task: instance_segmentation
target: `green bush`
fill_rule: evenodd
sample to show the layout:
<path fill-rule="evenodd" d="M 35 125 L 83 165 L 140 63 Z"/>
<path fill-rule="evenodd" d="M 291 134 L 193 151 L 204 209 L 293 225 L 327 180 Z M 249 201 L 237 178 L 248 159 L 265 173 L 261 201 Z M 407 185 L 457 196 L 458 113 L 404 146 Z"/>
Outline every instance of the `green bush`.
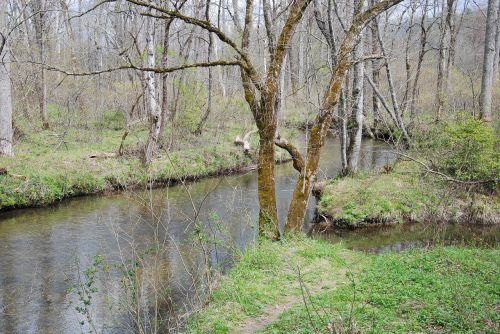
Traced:
<path fill-rule="evenodd" d="M 458 121 L 446 125 L 444 133 L 445 144 L 450 148 L 450 153 L 444 160 L 444 166 L 449 173 L 460 179 L 465 180 L 486 179 L 498 176 L 500 164 L 500 155 L 498 149 L 498 139 L 491 127 L 479 120 L 469 117 L 462 117 Z"/>
<path fill-rule="evenodd" d="M 460 114 L 456 120 L 451 121 L 439 126 L 429 133 L 427 138 L 423 139 L 423 146 L 433 151 L 430 155 L 435 166 L 446 174 L 463 181 L 482 180 L 493 179 L 498 177 L 500 170 L 500 162 L 499 141 L 492 127 L 482 121 L 465 114 Z"/>

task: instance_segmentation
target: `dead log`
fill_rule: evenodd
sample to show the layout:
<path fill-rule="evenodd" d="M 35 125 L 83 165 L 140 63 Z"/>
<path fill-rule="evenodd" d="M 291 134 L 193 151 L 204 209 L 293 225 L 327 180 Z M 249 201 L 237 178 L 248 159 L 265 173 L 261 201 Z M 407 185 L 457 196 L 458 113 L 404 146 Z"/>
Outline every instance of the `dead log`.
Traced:
<path fill-rule="evenodd" d="M 249 139 L 252 134 L 257 133 L 257 130 L 253 130 L 246 133 L 243 138 L 240 138 L 240 136 L 237 136 L 234 142 L 235 145 L 243 146 L 243 149 L 245 154 L 249 154 L 251 149 L 251 145 L 250 144 Z"/>

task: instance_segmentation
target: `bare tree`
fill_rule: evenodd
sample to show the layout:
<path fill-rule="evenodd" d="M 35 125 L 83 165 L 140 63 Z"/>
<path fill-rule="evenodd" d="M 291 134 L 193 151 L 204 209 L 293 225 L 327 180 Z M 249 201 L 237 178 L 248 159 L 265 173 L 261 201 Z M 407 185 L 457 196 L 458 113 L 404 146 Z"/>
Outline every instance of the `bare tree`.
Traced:
<path fill-rule="evenodd" d="M 427 52 L 427 46 L 429 31 L 432 25 L 427 24 L 427 13 L 429 9 L 429 0 L 425 0 L 422 6 L 421 11 L 421 19 L 419 24 L 420 32 L 420 46 L 417 59 L 417 63 L 416 68 L 410 101 L 410 116 L 411 120 L 414 120 L 416 116 L 417 97 L 418 93 L 419 81 L 421 74 L 422 66 L 424 59 L 425 55 Z"/>
<path fill-rule="evenodd" d="M 378 41 L 379 30 L 377 18 L 374 18 L 370 26 L 371 34 L 371 45 L 372 43 L 371 52 L 375 55 L 380 54 L 380 49 Z M 379 129 L 380 124 L 380 103 L 378 98 L 374 92 L 372 94 L 372 105 L 373 123 L 373 127 L 376 134 Z M 379 59 L 375 58 L 372 61 L 372 80 L 375 86 L 379 87 L 380 83 L 380 73 L 381 63 Z M 370 0 L 370 4 L 373 6 L 378 0 Z"/>
<path fill-rule="evenodd" d="M 326 91 L 314 126 L 311 128 L 307 145 L 307 150 L 306 157 L 301 156 L 294 147 L 288 144 L 279 143 L 289 151 L 296 161 L 296 168 L 300 174 L 294 190 L 285 226 L 287 231 L 298 231 L 302 230 L 307 206 L 310 196 L 312 187 L 317 173 L 321 149 L 324 144 L 325 137 L 333 119 L 333 107 L 338 103 L 340 95 L 341 88 L 348 70 L 353 64 L 351 57 L 354 48 L 359 40 L 359 35 L 366 24 L 376 16 L 402 1 L 403 0 L 383 0 L 355 16 L 339 48 L 337 59 L 337 63 L 333 71 L 329 85 Z"/>
<path fill-rule="evenodd" d="M 495 80 L 499 80 L 499 76 L 500 56 L 500 6 L 499 6 L 497 14 L 497 29 L 496 34 L 495 49 L 494 70 L 494 76 Z"/>
<path fill-rule="evenodd" d="M 449 73 L 448 60 L 450 48 L 450 37 L 451 33 L 450 31 L 452 19 L 456 6 L 456 0 L 446 0 L 447 3 L 443 2 L 441 19 L 440 22 L 440 38 L 437 80 L 436 101 L 436 120 L 440 120 L 442 114 L 444 109 L 446 100 L 448 96 L 448 83 Z"/>

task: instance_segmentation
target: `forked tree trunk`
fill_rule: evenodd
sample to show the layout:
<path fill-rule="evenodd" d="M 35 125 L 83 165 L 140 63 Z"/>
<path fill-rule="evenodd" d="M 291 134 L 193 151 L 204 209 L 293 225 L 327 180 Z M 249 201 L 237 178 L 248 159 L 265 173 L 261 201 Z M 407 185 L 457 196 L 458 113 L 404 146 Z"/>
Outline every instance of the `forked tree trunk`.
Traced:
<path fill-rule="evenodd" d="M 276 104 L 279 103 L 278 86 L 287 49 L 295 29 L 311 0 L 297 0 L 290 5 L 289 14 L 278 38 L 278 43 L 269 45 L 269 50 L 272 50 L 271 61 L 264 80 L 259 80 L 254 68 L 240 68 L 240 72 L 246 100 L 252 112 L 259 132 L 260 142 L 258 161 L 258 180 L 259 216 L 259 231 L 262 236 L 275 240 L 280 237 L 276 201 L 274 169 L 275 165 L 275 139 L 277 127 L 277 113 Z M 253 0 L 246 0 L 245 21 L 242 37 L 242 49 L 245 57 L 248 51 L 253 17 Z M 272 31 L 269 28 L 268 33 Z"/>
<path fill-rule="evenodd" d="M 7 47 L 7 41 L 1 37 L 2 36 L 6 36 L 5 32 L 7 27 L 7 4 L 6 2 L 0 6 L 0 32 L 4 33 L 0 36 L 0 156 L 12 156 L 13 152 L 12 143 L 13 139 L 12 118 L 11 82 L 10 77 L 9 55 Z"/>
<path fill-rule="evenodd" d="M 482 119 L 488 122 L 492 122 L 492 89 L 494 78 L 494 64 L 496 44 L 497 19 L 500 0 L 489 0 L 487 16 L 485 41 L 483 67 L 480 100 L 480 114 Z"/>

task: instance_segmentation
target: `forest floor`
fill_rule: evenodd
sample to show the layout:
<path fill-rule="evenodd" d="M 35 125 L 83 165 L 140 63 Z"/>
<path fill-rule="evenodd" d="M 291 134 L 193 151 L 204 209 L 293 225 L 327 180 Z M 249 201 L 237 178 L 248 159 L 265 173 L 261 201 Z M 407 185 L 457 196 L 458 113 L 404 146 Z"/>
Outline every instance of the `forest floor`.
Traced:
<path fill-rule="evenodd" d="M 234 144 L 236 136 L 242 137 L 249 129 L 242 124 L 227 124 L 220 127 L 208 124 L 200 136 L 184 130 L 177 130 L 169 149 L 161 148 L 151 165 L 146 168 L 141 161 L 141 150 L 147 138 L 147 130 L 145 126 L 137 126 L 130 131 L 124 142 L 123 156 L 117 156 L 125 129 L 111 119 L 108 123 L 99 126 L 65 127 L 64 124 L 54 125 L 51 130 L 34 132 L 25 131 L 15 140 L 15 158 L 0 157 L 0 210 L 27 207 L 48 205 L 70 197 L 110 192 L 122 189 L 161 185 L 184 180 L 190 180 L 213 175 L 227 174 L 255 167 L 258 142 L 257 134 L 251 137 L 252 149 L 251 155 L 244 154 L 242 147 Z M 289 159 L 285 152 L 278 151 L 277 162 Z M 284 128 L 285 135 L 292 137 L 299 132 Z M 167 130 L 165 142 L 170 142 L 170 135 Z"/>
<path fill-rule="evenodd" d="M 500 320 L 498 311 L 499 303 L 498 296 L 500 284 L 500 254 L 498 249 L 487 249 L 456 247 L 438 247 L 427 249 L 415 249 L 399 253 L 369 254 L 350 250 L 340 243 L 334 244 L 305 237 L 293 237 L 279 242 L 261 241 L 258 247 L 246 252 L 241 259 L 221 280 L 211 295 L 208 304 L 190 317 L 186 329 L 187 333 L 383 333 L 497 333 Z"/>
<path fill-rule="evenodd" d="M 353 228 L 367 225 L 388 224 L 407 222 L 437 222 L 493 224 L 500 224 L 500 197 L 497 191 L 480 192 L 472 191 L 462 185 L 447 181 L 436 175 L 426 173 L 413 161 L 400 161 L 393 165 L 377 170 L 359 173 L 353 176 L 333 180 L 324 185 L 318 207 L 319 216 L 324 217 L 317 229 L 326 229 L 333 227 Z"/>

